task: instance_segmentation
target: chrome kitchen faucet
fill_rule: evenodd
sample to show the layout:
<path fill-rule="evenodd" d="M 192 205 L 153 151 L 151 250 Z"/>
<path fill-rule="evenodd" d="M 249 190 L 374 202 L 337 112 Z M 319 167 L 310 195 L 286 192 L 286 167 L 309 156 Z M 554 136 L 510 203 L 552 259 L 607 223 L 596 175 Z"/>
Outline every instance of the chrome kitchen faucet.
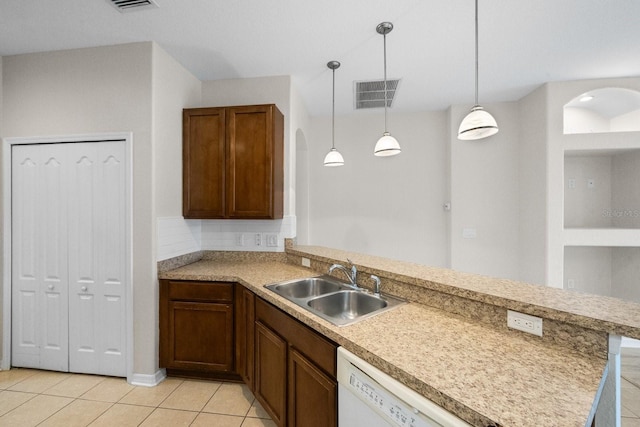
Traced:
<path fill-rule="evenodd" d="M 357 269 L 351 260 L 347 259 L 347 260 L 351 266 L 350 270 L 346 267 L 340 264 L 334 264 L 330 266 L 329 271 L 330 275 L 334 270 L 338 269 L 344 272 L 351 284 L 354 289 L 359 289 L 357 282 Z"/>

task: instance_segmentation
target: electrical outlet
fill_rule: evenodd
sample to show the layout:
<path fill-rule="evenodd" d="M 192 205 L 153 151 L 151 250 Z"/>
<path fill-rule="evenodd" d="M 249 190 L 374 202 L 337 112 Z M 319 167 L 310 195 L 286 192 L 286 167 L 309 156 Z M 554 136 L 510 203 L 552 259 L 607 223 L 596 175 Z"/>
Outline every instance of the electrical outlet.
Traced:
<path fill-rule="evenodd" d="M 302 256 L 301 262 L 302 266 L 306 267 L 310 267 L 311 266 L 310 259 L 303 257 Z"/>
<path fill-rule="evenodd" d="M 269 247 L 277 247 L 277 234 L 266 234 L 266 246 Z"/>
<path fill-rule="evenodd" d="M 537 317 L 509 310 L 508 309 L 507 318 L 507 326 L 511 328 L 539 336 L 542 336 L 543 330 L 543 322 L 542 318 Z"/>

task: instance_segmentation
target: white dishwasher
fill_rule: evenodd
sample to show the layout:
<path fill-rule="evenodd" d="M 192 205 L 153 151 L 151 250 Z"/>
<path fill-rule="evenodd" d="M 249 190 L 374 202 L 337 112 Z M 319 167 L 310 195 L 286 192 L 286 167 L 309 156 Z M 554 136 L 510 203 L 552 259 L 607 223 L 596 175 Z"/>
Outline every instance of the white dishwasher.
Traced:
<path fill-rule="evenodd" d="M 444 409 L 399 382 L 340 346 L 337 353 L 338 407 L 338 427 L 470 427 L 470 425 Z"/>

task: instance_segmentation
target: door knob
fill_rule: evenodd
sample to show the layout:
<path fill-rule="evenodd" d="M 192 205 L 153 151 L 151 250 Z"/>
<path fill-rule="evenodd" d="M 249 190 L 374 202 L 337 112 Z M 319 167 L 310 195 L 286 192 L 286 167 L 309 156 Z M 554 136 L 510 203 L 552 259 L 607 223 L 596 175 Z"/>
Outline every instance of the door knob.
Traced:
<path fill-rule="evenodd" d="M 88 286 L 82 286 L 81 289 L 82 292 L 86 292 L 88 288 L 86 287 Z"/>

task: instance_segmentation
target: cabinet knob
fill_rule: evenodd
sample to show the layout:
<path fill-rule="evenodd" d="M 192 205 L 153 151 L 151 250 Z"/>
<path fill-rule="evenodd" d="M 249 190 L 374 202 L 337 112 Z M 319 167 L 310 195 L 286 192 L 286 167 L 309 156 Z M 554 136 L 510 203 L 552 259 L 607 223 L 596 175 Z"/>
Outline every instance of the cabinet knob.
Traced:
<path fill-rule="evenodd" d="M 81 289 L 82 292 L 86 292 L 88 288 L 86 287 L 88 286 L 82 286 Z"/>
<path fill-rule="evenodd" d="M 54 289 L 54 285 L 53 284 L 50 284 L 46 287 L 50 290 L 53 290 Z"/>

